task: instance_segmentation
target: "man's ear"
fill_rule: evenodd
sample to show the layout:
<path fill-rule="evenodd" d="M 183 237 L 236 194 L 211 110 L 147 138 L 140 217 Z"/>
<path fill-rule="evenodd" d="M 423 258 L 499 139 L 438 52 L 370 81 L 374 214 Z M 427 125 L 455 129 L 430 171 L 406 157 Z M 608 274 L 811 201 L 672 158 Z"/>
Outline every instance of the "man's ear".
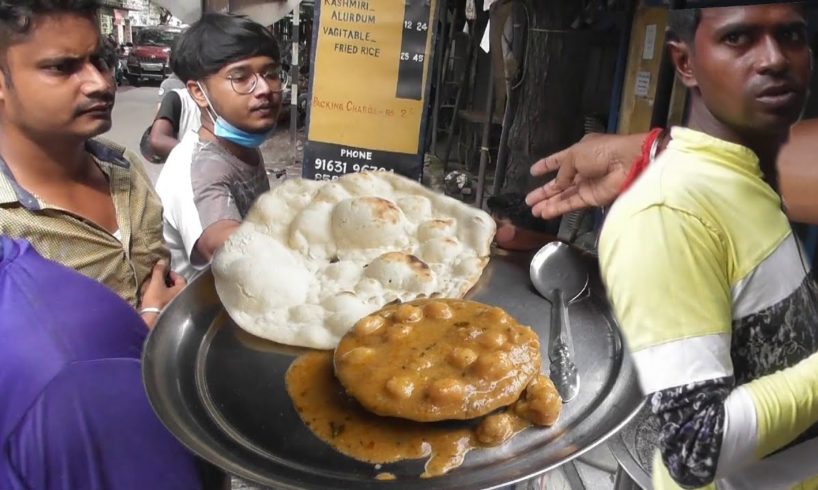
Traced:
<path fill-rule="evenodd" d="M 692 64 L 692 54 L 690 45 L 685 42 L 671 39 L 668 43 L 668 50 L 677 75 L 684 85 L 688 88 L 695 88 L 698 84 Z"/>
<path fill-rule="evenodd" d="M 200 86 L 200 84 L 194 81 L 186 81 L 186 87 L 189 93 L 199 107 L 203 110 L 207 108 L 208 104 L 203 92 Z"/>
<path fill-rule="evenodd" d="M 9 88 L 9 76 L 6 71 L 6 67 L 0 67 L 0 103 L 4 103 L 6 100 L 6 96 L 8 92 Z"/>

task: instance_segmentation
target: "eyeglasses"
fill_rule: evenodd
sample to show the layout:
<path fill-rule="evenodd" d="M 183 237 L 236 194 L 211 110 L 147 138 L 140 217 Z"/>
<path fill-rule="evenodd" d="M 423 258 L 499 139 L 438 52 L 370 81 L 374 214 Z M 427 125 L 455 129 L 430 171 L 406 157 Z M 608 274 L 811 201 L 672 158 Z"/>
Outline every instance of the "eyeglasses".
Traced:
<path fill-rule="evenodd" d="M 283 92 L 281 79 L 278 70 L 270 70 L 264 73 L 260 73 L 234 74 L 227 77 L 231 84 L 232 89 L 238 94 L 243 95 L 247 95 L 253 93 L 257 86 L 259 78 L 263 78 L 273 93 L 279 95 Z"/>

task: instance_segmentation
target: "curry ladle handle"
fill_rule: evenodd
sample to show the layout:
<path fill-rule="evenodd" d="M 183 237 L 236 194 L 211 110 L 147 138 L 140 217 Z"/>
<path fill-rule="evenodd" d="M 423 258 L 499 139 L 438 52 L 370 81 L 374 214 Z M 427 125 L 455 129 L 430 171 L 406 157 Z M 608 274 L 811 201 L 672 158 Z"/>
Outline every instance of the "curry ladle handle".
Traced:
<path fill-rule="evenodd" d="M 549 354 L 550 363 L 550 376 L 564 403 L 570 401 L 577 396 L 579 389 L 579 377 L 577 368 L 572 358 L 574 349 L 572 348 L 567 309 L 562 290 L 556 289 L 549 294 L 552 300 Z"/>

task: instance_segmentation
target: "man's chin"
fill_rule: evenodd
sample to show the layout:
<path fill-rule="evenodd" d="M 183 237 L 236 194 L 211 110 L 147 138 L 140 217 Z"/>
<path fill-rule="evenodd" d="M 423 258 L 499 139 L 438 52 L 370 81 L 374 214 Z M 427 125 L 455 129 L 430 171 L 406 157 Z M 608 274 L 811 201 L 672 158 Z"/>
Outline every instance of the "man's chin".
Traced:
<path fill-rule="evenodd" d="M 799 121 L 801 116 L 801 111 L 788 110 L 786 111 L 755 111 L 751 113 L 746 113 L 742 119 L 737 119 L 733 125 L 728 124 L 741 134 L 743 134 L 747 137 L 765 139 L 788 134 L 791 127 Z"/>
<path fill-rule="evenodd" d="M 84 134 L 87 134 L 87 138 L 92 138 L 100 135 L 109 131 L 112 127 L 112 121 L 109 119 L 102 119 L 89 124 L 86 131 L 83 131 Z"/>
<path fill-rule="evenodd" d="M 271 121 L 269 123 L 256 125 L 253 129 L 249 130 L 249 132 L 260 134 L 270 133 L 275 127 L 275 122 Z"/>
<path fill-rule="evenodd" d="M 762 108 L 756 112 L 756 116 L 753 119 L 758 122 L 757 127 L 773 134 L 783 132 L 788 132 L 790 127 L 800 120 L 804 112 L 805 105 L 803 102 L 775 108 Z"/>
<path fill-rule="evenodd" d="M 758 136 L 762 137 L 766 135 L 773 136 L 780 136 L 785 137 L 789 134 L 790 128 L 800 120 L 800 115 L 790 115 L 768 115 L 765 117 L 759 119 L 759 123 L 754 129 Z"/>

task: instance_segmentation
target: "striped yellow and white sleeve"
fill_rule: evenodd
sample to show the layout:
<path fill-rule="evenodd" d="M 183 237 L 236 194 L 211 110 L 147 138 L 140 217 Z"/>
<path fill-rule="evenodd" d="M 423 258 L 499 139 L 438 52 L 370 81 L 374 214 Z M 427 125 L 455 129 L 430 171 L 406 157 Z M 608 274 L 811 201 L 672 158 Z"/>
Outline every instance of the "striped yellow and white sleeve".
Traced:
<path fill-rule="evenodd" d="M 666 473 L 679 485 L 689 488 L 702 487 L 740 470 L 750 463 L 784 446 L 816 421 L 818 396 L 818 360 L 814 356 L 789 369 L 736 388 L 731 357 L 732 303 L 728 251 L 716 228 L 689 213 L 663 205 L 654 205 L 627 215 L 613 215 L 606 224 L 600 244 L 600 258 L 603 276 L 614 309 L 635 363 L 642 388 L 649 396 L 653 411 L 661 420 L 660 450 Z"/>
<path fill-rule="evenodd" d="M 642 387 L 647 394 L 692 383 L 733 376 L 730 349 L 732 311 L 730 283 L 725 256 L 725 247 L 715 228 L 686 212 L 657 204 L 638 211 L 629 216 L 612 216 L 606 224 L 600 242 L 600 262 L 609 297 L 626 340 L 635 361 Z"/>

